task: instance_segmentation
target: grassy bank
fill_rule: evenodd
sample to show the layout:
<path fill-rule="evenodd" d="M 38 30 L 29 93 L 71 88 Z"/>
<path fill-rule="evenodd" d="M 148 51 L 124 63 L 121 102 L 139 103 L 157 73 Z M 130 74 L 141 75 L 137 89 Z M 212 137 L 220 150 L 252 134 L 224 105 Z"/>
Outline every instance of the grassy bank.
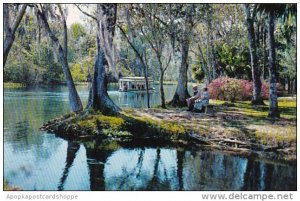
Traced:
<path fill-rule="evenodd" d="M 6 82 L 4 84 L 4 88 L 21 88 L 26 86 L 20 83 L 16 83 Z"/>
<path fill-rule="evenodd" d="M 162 122 L 150 117 L 135 115 L 137 116 L 132 115 L 134 110 L 125 110 L 118 116 L 107 116 L 97 112 L 92 112 L 88 114 L 78 114 L 72 113 L 59 117 L 48 122 L 42 127 L 42 129 L 51 131 L 63 137 L 72 139 L 77 138 L 81 139 L 98 137 L 109 138 L 114 140 L 135 139 L 144 139 L 148 138 L 153 139 L 162 139 L 175 141 L 185 138 L 186 131 L 184 127 L 174 122 Z"/>
<path fill-rule="evenodd" d="M 16 89 L 19 88 L 23 88 L 27 87 L 27 86 L 21 83 L 8 82 L 4 82 L 4 88 L 13 88 L 11 89 L 16 88 Z M 67 84 L 65 83 L 59 83 L 51 85 L 52 84 L 45 84 L 41 83 L 37 85 L 44 87 L 53 86 L 64 86 Z M 78 86 L 87 86 L 91 83 L 87 82 L 75 82 L 75 85 Z"/>
<path fill-rule="evenodd" d="M 255 152 L 259 151 L 277 153 L 282 154 L 284 159 L 291 160 L 296 160 L 296 98 L 279 98 L 279 106 L 281 113 L 281 118 L 277 119 L 268 118 L 268 101 L 265 106 L 252 106 L 249 101 L 245 101 L 234 103 L 234 105 L 221 101 L 212 100 L 210 103 L 214 108 L 214 115 L 208 114 L 187 112 L 185 108 L 173 108 L 163 109 L 159 108 L 145 109 L 127 109 L 122 111 L 120 115 L 116 117 L 106 116 L 99 113 L 94 113 L 81 115 L 69 114 L 46 123 L 43 129 L 52 131 L 59 134 L 63 137 L 78 138 L 92 138 L 98 136 L 111 139 L 161 139 L 188 144 L 190 143 L 213 147 L 221 149 L 239 152 Z"/>

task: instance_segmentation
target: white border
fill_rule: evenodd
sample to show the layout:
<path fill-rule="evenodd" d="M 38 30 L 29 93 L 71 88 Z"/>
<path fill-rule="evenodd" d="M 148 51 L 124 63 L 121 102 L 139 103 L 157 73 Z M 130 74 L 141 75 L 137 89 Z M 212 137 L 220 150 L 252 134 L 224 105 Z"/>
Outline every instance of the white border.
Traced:
<path fill-rule="evenodd" d="M 179 201 L 183 201 L 202 200 L 201 194 L 206 193 L 223 193 L 229 195 L 233 192 L 227 191 L 205 191 L 193 192 L 189 191 L 183 192 L 174 191 L 162 192 L 128 192 L 130 191 L 122 192 L 111 191 L 107 192 L 101 192 L 66 191 L 62 192 L 57 192 L 65 195 L 70 194 L 75 195 L 79 195 L 80 200 L 105 200 L 116 200 L 125 201 L 127 200 L 132 201 L 136 200 L 143 201 L 164 200 Z M 265 1 L 250 1 L 240 0 L 212 1 L 188 0 L 184 1 L 172 0 L 165 0 L 163 1 L 159 0 L 155 1 L 143 0 L 120 1 L 110 0 L 100 0 L 104 3 L 296 3 L 299 1 L 293 0 L 285 1 L 281 0 Z M 1 154 L 0 152 L 2 158 L 3 154 L 3 66 L 0 70 L 0 95 L 1 93 L 0 102 L 0 127 L 1 135 L 0 134 L 1 141 L 0 146 Z M 35 1 L 30 0 L 25 2 L 36 3 L 97 3 L 101 2 L 98 0 L 78 1 L 79 0 L 61 0 L 47 1 L 43 0 Z M 2 200 L 7 200 L 7 195 L 17 195 L 21 193 L 25 195 L 52 194 L 56 192 L 52 191 L 41 192 L 39 191 L 33 192 L 3 192 L 2 188 L 0 198 Z M 3 38 L 3 3 L 24 3 L 24 1 L 6 0 L 1 0 L 0 12 L 1 14 L 1 20 L 0 22 L 2 27 L 1 31 L 1 38 Z M 0 174 L 1 186 L 3 186 L 3 159 L 1 163 Z M 299 18 L 297 24 L 297 53 L 300 53 L 298 44 L 299 36 Z M 299 192 L 281 192 L 282 193 L 294 193 L 294 200 L 300 200 Z M 298 164 L 297 172 L 298 176 L 297 181 L 297 186 L 299 186 L 300 184 L 299 180 L 300 176 L 299 166 Z M 299 58 L 299 54 L 297 54 L 297 79 L 299 76 L 299 64 L 298 66 Z M 273 194 L 280 193 L 280 192 L 259 192 L 257 193 Z M 3 40 L 1 40 L 1 55 L 3 55 Z M 299 112 L 299 108 L 297 108 L 297 125 L 299 125 L 299 120 L 298 116 Z M 297 94 L 299 94 L 300 83 L 298 81 L 297 86 Z M 245 192 L 239 191 L 238 193 L 255 193 L 253 192 Z M 300 132 L 300 128 L 297 126 L 297 134 Z M 3 57 L 0 57 L 1 65 L 3 62 Z M 297 9 L 299 13 L 299 4 L 297 4 Z M 297 107 L 299 104 L 299 99 L 297 99 Z M 297 154 L 299 157 L 299 149 L 297 149 Z M 297 139 L 297 145 L 298 143 L 298 137 Z M 299 16 L 297 13 L 297 17 Z"/>

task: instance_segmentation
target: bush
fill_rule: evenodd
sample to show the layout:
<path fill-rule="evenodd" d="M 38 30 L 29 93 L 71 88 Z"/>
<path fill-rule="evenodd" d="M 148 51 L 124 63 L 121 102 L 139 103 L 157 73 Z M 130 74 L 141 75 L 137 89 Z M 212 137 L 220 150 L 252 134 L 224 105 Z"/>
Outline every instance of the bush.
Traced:
<path fill-rule="evenodd" d="M 246 80 L 225 77 L 221 77 L 212 81 L 209 85 L 209 90 L 210 98 L 213 99 L 223 100 L 232 102 L 239 101 L 251 100 L 252 96 L 253 86 L 253 82 L 250 82 Z M 269 95 L 269 88 L 268 84 L 264 81 L 262 83 L 262 90 L 261 94 L 263 99 L 268 99 Z"/>

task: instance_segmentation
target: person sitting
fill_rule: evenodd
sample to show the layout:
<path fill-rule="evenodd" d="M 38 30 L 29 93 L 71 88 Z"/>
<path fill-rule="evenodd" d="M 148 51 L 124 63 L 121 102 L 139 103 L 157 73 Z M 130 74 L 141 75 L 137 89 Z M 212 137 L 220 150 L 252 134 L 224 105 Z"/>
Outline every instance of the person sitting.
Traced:
<path fill-rule="evenodd" d="M 198 86 L 197 85 L 193 85 L 193 96 L 187 99 L 186 98 L 188 109 L 187 111 L 192 111 L 192 110 L 194 106 L 195 100 L 198 100 L 196 99 L 200 98 L 201 94 L 201 92 L 202 91 L 198 90 Z"/>
<path fill-rule="evenodd" d="M 204 107 L 208 106 L 209 104 L 209 93 L 207 87 L 204 87 L 203 90 L 203 92 L 200 98 L 196 100 L 195 99 L 194 109 L 195 111 L 204 112 Z"/>

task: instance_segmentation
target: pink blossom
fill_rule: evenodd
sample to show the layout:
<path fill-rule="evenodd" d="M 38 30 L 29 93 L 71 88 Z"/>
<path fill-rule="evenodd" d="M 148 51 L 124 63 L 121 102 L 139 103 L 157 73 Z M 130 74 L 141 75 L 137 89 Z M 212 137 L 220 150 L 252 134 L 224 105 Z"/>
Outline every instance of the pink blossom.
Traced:
<path fill-rule="evenodd" d="M 209 85 L 209 92 L 210 96 L 212 99 L 216 99 L 230 101 L 240 101 L 251 100 L 253 91 L 253 83 L 254 82 L 241 79 L 230 78 L 226 77 L 219 77 L 211 82 Z M 269 98 L 269 90 L 268 83 L 264 81 L 262 81 L 261 94 L 264 100 Z"/>

